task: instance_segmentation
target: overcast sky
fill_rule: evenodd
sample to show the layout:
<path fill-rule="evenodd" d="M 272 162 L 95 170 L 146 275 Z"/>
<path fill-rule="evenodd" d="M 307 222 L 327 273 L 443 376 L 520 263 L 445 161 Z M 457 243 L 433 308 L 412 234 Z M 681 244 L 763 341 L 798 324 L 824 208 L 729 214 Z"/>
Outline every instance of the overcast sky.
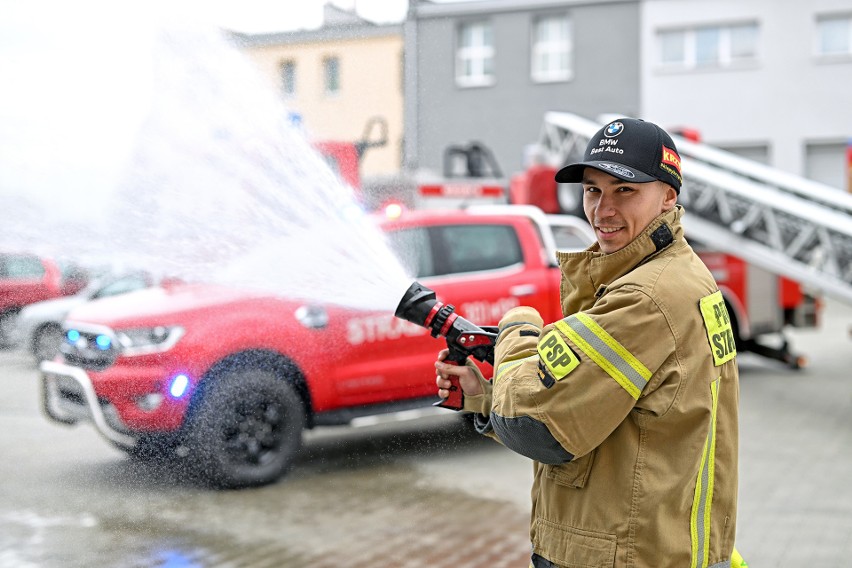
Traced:
<path fill-rule="evenodd" d="M 223 28 L 249 33 L 261 33 L 318 27 L 322 22 L 323 0 L 25 0 L 0 0 L 0 193 L 1 198 L 4 194 L 48 195 L 49 201 L 64 200 L 74 206 L 80 194 L 91 194 L 100 186 L 108 186 L 119 174 L 151 98 L 150 63 L 154 29 L 197 27 L 208 29 Z M 334 4 L 357 12 L 361 17 L 378 23 L 399 22 L 405 17 L 408 0 L 334 0 Z"/>
<path fill-rule="evenodd" d="M 280 31 L 291 29 L 318 27 L 321 23 L 322 9 L 325 0 L 243 0 L 239 2 L 232 0 L 218 0 L 205 4 L 219 25 L 248 32 Z M 333 4 L 348 10 L 355 10 L 357 14 L 364 18 L 378 23 L 395 22 L 401 21 L 405 16 L 408 4 L 407 0 L 334 0 Z"/>
<path fill-rule="evenodd" d="M 143 13 L 152 18 L 181 17 L 204 23 L 210 23 L 244 32 L 265 32 L 317 27 L 321 24 L 324 0 L 162 0 L 131 2 L 124 0 L 0 0 L 0 42 L 6 43 L 3 36 L 13 30 L 37 33 L 38 28 L 60 26 L 66 27 L 91 25 L 108 26 L 115 22 L 126 23 L 122 15 Z M 331 0 L 333 4 L 348 10 L 354 10 L 362 17 L 378 23 L 397 22 L 404 18 L 408 5 L 408 0 Z"/>

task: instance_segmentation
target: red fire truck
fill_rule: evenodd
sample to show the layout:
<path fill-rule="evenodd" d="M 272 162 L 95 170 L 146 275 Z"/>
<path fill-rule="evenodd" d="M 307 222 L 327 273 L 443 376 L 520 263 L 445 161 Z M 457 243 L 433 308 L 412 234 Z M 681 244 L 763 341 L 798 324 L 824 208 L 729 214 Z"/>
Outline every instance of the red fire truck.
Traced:
<path fill-rule="evenodd" d="M 526 169 L 506 180 L 487 147 L 478 142 L 450 147 L 445 154 L 443 176 L 420 174 L 413 201 L 424 206 L 432 207 L 441 202 L 450 207 L 462 207 L 470 203 L 506 203 L 535 205 L 548 214 L 567 214 L 584 217 L 580 184 L 557 184 L 554 178 L 556 170 L 573 157 L 581 157 L 588 137 L 589 122 L 569 114 L 566 122 L 564 113 L 552 113 L 556 118 L 546 117 L 541 140 L 536 149 L 539 155 Z M 750 352 L 779 361 L 794 369 L 805 365 L 805 358 L 792 352 L 783 331 L 789 326 L 812 327 L 817 325 L 821 302 L 818 295 L 807 290 L 797 281 L 713 246 L 714 240 L 703 235 L 701 231 L 690 224 L 690 206 L 687 204 L 686 236 L 715 277 L 732 316 L 739 352 Z M 698 135 L 693 131 L 681 133 L 696 145 Z M 736 173 L 741 177 L 747 177 L 748 173 Z M 746 235 L 740 235 L 743 242 L 748 240 Z"/>

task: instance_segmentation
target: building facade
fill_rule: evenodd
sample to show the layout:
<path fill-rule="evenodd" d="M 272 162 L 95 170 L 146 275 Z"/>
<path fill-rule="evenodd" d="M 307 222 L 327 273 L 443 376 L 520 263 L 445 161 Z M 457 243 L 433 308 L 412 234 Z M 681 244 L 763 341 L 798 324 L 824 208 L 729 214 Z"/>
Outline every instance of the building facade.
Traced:
<path fill-rule="evenodd" d="M 847 190 L 849 166 L 846 155 L 852 128 L 852 105 L 848 104 L 852 80 L 852 0 L 813 0 L 806 2 L 787 0 L 643 0 L 641 22 L 641 114 L 651 120 L 697 128 L 704 141 L 778 168 Z"/>
<path fill-rule="evenodd" d="M 478 141 L 491 149 L 505 176 L 524 167 L 524 148 L 537 140 L 546 111 L 569 111 L 590 117 L 613 112 L 635 115 L 640 112 L 639 0 L 486 0 L 474 2 L 436 3 L 412 0 L 405 25 L 405 168 L 441 170 L 445 147 Z"/>
<path fill-rule="evenodd" d="M 382 121 L 386 126 L 387 145 L 366 150 L 361 165 L 361 176 L 398 174 L 402 163 L 403 115 L 403 44 L 401 24 L 378 25 L 363 19 L 352 13 L 328 4 L 324 8 L 324 24 L 318 29 L 254 35 L 234 34 L 239 44 L 256 63 L 281 95 L 295 120 L 299 120 L 312 140 L 357 141 L 366 136 L 379 137 L 380 131 L 364 132 L 371 123 L 377 127 Z"/>
<path fill-rule="evenodd" d="M 280 92 L 313 138 L 357 141 L 373 116 L 387 121 L 388 146 L 367 151 L 361 173 L 367 177 L 425 170 L 441 171 L 446 148 L 479 141 L 492 151 L 505 176 L 525 167 L 526 148 L 538 139 L 543 116 L 548 111 L 569 111 L 592 119 L 604 114 L 640 116 L 669 128 L 687 127 L 696 130 L 706 142 L 769 165 L 840 188 L 849 187 L 852 126 L 852 107 L 844 102 L 852 80 L 852 0 L 721 0 L 488 0 L 445 2 L 410 0 L 408 18 L 400 24 L 377 25 L 327 4 L 324 25 L 320 29 L 241 37 L 243 45 Z"/>
<path fill-rule="evenodd" d="M 852 106 L 844 102 L 852 83 L 852 0 L 815 0 L 808 2 L 765 0 L 664 0 L 608 1 L 482 0 L 474 2 L 433 3 L 413 0 L 405 27 L 406 71 L 406 165 L 410 168 L 440 169 L 443 151 L 448 145 L 477 140 L 492 148 L 506 174 L 523 166 L 525 145 L 536 140 L 543 113 L 552 110 L 567 111 L 591 118 L 610 113 L 643 117 L 669 128 L 690 128 L 698 132 L 704 142 L 840 189 L 852 189 Z"/>

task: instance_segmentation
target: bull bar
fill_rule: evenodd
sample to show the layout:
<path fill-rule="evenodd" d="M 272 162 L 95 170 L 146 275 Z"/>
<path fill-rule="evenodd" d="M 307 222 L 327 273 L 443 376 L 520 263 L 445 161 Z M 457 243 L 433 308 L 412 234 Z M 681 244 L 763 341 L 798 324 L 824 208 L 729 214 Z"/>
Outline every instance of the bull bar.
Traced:
<path fill-rule="evenodd" d="M 136 446 L 136 438 L 121 431 L 111 425 L 97 396 L 90 378 L 84 369 L 54 361 L 43 361 L 39 367 L 42 374 L 42 398 L 43 410 L 48 417 L 55 421 L 67 424 L 74 424 L 80 421 L 91 421 L 98 432 L 108 440 L 122 446 L 130 448 Z M 60 389 L 60 381 L 73 381 L 78 385 L 83 399 L 83 404 L 79 404 L 68 401 L 63 395 Z M 117 414 L 113 420 L 119 422 Z"/>

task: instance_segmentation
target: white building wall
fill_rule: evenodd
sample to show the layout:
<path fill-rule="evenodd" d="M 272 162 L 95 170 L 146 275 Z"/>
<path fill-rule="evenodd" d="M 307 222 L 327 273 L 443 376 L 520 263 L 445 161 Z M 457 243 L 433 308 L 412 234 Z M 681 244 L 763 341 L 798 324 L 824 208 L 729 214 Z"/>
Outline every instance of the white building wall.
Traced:
<path fill-rule="evenodd" d="M 852 56 L 829 62 L 816 56 L 817 17 L 826 14 L 852 13 L 852 0 L 646 0 L 642 3 L 641 58 L 641 86 L 642 116 L 663 125 L 695 127 L 699 130 L 705 142 L 731 149 L 746 147 L 753 158 L 755 147 L 767 146 L 766 162 L 771 165 L 799 175 L 811 174 L 818 179 L 846 189 L 845 145 L 852 135 Z M 755 64 L 729 69 L 718 68 L 675 72 L 661 69 L 657 33 L 662 30 L 687 26 L 744 23 L 749 21 L 758 23 L 758 55 Z M 831 164 L 830 171 L 808 166 L 808 147 L 819 146 L 823 151 L 817 153 L 821 162 Z"/>

